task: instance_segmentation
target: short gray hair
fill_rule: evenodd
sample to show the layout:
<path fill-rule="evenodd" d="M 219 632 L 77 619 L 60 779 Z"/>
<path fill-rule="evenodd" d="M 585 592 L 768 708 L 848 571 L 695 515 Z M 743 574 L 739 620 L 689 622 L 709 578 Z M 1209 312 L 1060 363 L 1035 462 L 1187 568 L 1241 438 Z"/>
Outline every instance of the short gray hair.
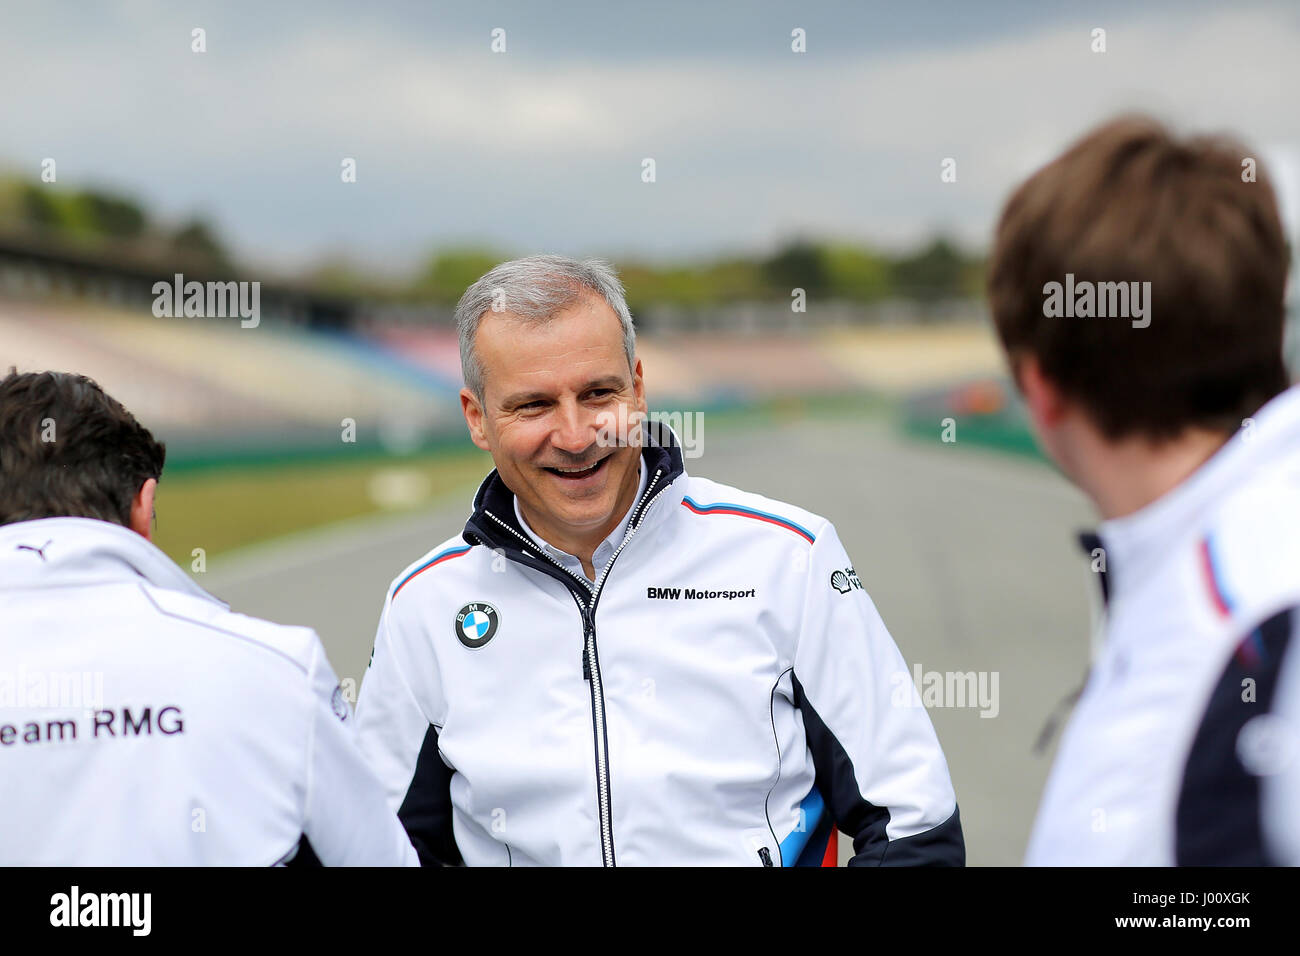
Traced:
<path fill-rule="evenodd" d="M 622 284 L 610 262 L 599 259 L 576 259 L 553 255 L 538 255 L 507 261 L 496 266 L 471 285 L 461 298 L 455 311 L 463 376 L 466 385 L 481 403 L 484 395 L 484 369 L 474 347 L 476 334 L 483 317 L 489 311 L 506 312 L 532 322 L 544 322 L 589 293 L 598 294 L 612 309 L 620 321 L 629 370 L 635 365 L 635 331 Z"/>

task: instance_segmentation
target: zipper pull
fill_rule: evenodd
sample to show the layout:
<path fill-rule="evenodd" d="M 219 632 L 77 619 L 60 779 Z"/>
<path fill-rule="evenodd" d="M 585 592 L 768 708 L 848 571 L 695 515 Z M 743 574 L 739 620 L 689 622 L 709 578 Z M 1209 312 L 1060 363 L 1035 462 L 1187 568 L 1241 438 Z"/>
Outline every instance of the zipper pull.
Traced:
<path fill-rule="evenodd" d="M 591 681 L 592 677 L 589 658 L 587 654 L 587 649 L 588 643 L 591 633 L 591 627 L 584 614 L 584 622 L 583 645 L 581 654 L 582 662 L 582 672 L 584 681 Z"/>
<path fill-rule="evenodd" d="M 768 847 L 762 847 L 758 849 L 758 854 L 762 862 L 763 866 L 768 867 L 774 866 Z"/>

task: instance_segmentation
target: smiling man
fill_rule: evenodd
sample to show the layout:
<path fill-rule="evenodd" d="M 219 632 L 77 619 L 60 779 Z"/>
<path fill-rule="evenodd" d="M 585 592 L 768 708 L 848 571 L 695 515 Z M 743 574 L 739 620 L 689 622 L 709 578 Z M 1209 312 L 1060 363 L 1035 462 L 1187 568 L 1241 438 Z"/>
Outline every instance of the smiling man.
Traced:
<path fill-rule="evenodd" d="M 852 836 L 857 865 L 963 864 L 965 844 L 944 756 L 898 651 L 829 522 L 802 509 L 685 474 L 681 448 L 670 429 L 642 421 L 648 405 L 631 319 L 618 279 L 605 263 L 543 256 L 502 263 L 467 290 L 457 309 L 465 387 L 460 398 L 471 436 L 497 465 L 481 486 L 462 536 L 442 543 L 397 576 L 389 590 L 357 710 L 363 744 L 424 863 L 487 865 L 816 865 L 833 852 L 835 827 Z"/>
<path fill-rule="evenodd" d="M 557 558 L 579 567 L 591 581 L 598 551 L 611 550 L 610 532 L 627 516 L 639 489 L 645 487 L 639 444 L 595 445 L 599 433 L 608 434 L 620 405 L 644 415 L 647 410 L 640 363 L 623 360 L 634 346 L 630 321 L 625 332 L 606 300 L 588 293 L 561 307 L 553 322 L 530 318 L 527 305 L 519 313 L 505 312 L 479 327 L 477 341 L 467 345 L 466 387 L 461 394 L 462 408 L 475 444 L 491 452 L 501 481 L 516 493 L 515 514 L 533 539 L 558 551 Z M 488 405 L 483 380 L 483 367 L 502 370 Z M 545 310 L 548 296 L 539 295 Z"/>

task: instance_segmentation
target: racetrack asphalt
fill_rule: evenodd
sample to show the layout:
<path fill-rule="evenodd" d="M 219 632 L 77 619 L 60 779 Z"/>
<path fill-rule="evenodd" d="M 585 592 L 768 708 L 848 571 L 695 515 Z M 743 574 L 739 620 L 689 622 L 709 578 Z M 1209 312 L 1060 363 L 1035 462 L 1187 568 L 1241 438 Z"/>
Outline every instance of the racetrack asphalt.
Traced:
<path fill-rule="evenodd" d="M 938 422 L 931 442 L 900 438 L 885 421 L 833 418 L 745 428 L 708 435 L 701 458 L 687 460 L 687 471 L 793 503 L 831 519 L 907 662 L 925 673 L 975 673 L 989 692 L 996 673 L 996 705 L 934 706 L 929 710 L 948 760 L 959 803 L 970 865 L 1016 865 L 1021 861 L 1052 753 L 1032 753 L 1038 733 L 1062 699 L 1081 684 L 1087 669 L 1095 580 L 1074 533 L 1095 523 L 1086 501 L 1050 468 L 1038 462 L 962 445 L 941 443 Z M 337 674 L 361 683 L 386 589 L 400 570 L 464 526 L 473 489 L 462 489 L 419 514 L 360 520 L 209 559 L 209 571 L 195 580 L 240 611 L 280 622 L 310 625 L 320 634 Z M 841 857 L 847 856 L 849 840 L 840 837 Z"/>

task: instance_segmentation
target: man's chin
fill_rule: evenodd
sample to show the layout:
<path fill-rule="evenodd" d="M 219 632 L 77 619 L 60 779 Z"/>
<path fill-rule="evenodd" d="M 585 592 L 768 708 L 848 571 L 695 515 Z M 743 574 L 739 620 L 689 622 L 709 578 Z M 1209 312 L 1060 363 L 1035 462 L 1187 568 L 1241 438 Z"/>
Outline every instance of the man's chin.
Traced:
<path fill-rule="evenodd" d="M 581 496 L 571 496 L 547 497 L 545 503 L 551 514 L 563 524 L 574 530 L 589 529 L 598 527 L 608 520 L 613 510 L 613 499 L 609 494 L 593 494 Z"/>

